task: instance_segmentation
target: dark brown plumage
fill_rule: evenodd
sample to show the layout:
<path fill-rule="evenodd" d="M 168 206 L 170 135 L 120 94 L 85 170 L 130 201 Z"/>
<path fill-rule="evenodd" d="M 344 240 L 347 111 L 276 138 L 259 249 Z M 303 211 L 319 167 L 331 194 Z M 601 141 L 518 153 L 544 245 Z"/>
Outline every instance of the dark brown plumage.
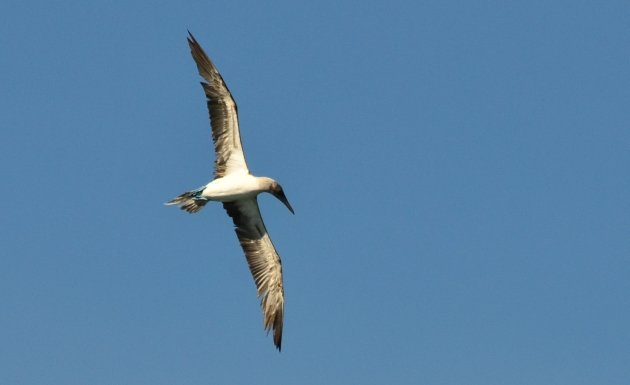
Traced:
<path fill-rule="evenodd" d="M 246 256 L 248 264 L 256 285 L 258 295 L 261 300 L 261 307 L 263 314 L 264 327 L 267 332 L 273 329 L 274 342 L 277 348 L 281 350 L 284 309 L 284 294 L 282 278 L 282 269 L 281 260 L 267 232 L 258 207 L 257 198 L 254 197 L 250 199 L 223 203 L 225 209 L 233 220 L 235 227 L 235 231 Z"/>

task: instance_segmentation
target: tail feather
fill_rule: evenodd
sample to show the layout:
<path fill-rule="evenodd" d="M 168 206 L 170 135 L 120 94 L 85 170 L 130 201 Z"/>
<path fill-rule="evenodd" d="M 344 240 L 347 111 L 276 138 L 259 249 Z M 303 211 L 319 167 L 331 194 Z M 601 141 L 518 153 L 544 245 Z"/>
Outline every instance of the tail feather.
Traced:
<path fill-rule="evenodd" d="M 201 208 L 208 202 L 208 198 L 202 197 L 202 193 L 205 187 L 191 191 L 186 192 L 178 196 L 170 201 L 165 203 L 167 205 L 179 205 L 181 209 L 186 211 L 189 213 L 195 213 L 201 210 Z"/>

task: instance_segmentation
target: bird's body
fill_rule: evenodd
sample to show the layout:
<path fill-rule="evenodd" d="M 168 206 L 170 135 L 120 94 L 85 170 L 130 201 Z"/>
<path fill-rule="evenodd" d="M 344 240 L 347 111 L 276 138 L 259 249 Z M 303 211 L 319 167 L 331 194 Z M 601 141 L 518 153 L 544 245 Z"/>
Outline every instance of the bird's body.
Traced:
<path fill-rule="evenodd" d="M 197 213 L 207 203 L 213 201 L 221 202 L 234 223 L 237 236 L 246 256 L 249 267 L 254 279 L 261 302 L 264 328 L 269 331 L 273 329 L 276 348 L 281 349 L 284 312 L 284 292 L 282 280 L 282 270 L 280 258 L 267 232 L 258 207 L 257 195 L 263 192 L 268 192 L 283 202 L 293 214 L 293 210 L 279 183 L 269 177 L 258 177 L 251 175 L 247 166 L 241 144 L 236 103 L 218 71 L 191 34 L 188 40 L 192 55 L 204 80 L 201 84 L 206 94 L 212 129 L 212 136 L 215 148 L 215 178 L 203 187 L 182 194 L 167 203 L 169 205 L 178 205 L 184 210 L 190 213 Z"/>
<path fill-rule="evenodd" d="M 228 202 L 240 199 L 253 197 L 262 192 L 270 191 L 273 184 L 273 179 L 265 177 L 257 177 L 250 174 L 233 175 L 229 174 L 224 177 L 216 179 L 207 184 L 202 194 L 202 196 L 210 200 L 224 202 Z"/>

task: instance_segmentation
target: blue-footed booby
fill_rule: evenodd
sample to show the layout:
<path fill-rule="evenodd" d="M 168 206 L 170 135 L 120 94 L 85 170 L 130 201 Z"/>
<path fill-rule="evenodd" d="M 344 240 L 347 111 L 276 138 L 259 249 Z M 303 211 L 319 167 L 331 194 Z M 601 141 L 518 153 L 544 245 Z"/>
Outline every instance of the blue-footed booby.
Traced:
<path fill-rule="evenodd" d="M 268 332 L 273 329 L 273 342 L 279 351 L 281 348 L 284 311 L 284 295 L 281 260 L 269 236 L 262 219 L 257 201 L 257 195 L 263 192 L 270 193 L 278 199 L 294 214 L 294 211 L 287 199 L 281 185 L 271 178 L 254 176 L 250 173 L 246 163 L 240 137 L 237 106 L 228 88 L 216 67 L 203 50 L 189 31 L 188 43 L 202 79 L 201 84 L 206 95 L 216 159 L 214 165 L 214 179 L 203 187 L 184 193 L 165 204 L 170 205 L 179 205 L 181 209 L 193 214 L 202 209 L 209 201 L 221 202 L 234 223 L 237 237 L 244 252 L 256 285 L 262 308 L 264 329 Z"/>

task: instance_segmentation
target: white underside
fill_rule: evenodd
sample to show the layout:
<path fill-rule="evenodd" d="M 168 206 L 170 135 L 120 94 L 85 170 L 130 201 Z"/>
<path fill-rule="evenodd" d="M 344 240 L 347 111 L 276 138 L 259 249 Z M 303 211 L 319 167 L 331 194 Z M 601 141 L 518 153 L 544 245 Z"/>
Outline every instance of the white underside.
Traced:
<path fill-rule="evenodd" d="M 207 184 L 202 196 L 210 200 L 216 201 L 227 202 L 233 201 L 244 198 L 249 198 L 257 195 L 261 192 L 266 190 L 267 183 L 265 183 L 267 178 L 256 177 L 249 174 L 230 174 L 216 179 Z"/>

